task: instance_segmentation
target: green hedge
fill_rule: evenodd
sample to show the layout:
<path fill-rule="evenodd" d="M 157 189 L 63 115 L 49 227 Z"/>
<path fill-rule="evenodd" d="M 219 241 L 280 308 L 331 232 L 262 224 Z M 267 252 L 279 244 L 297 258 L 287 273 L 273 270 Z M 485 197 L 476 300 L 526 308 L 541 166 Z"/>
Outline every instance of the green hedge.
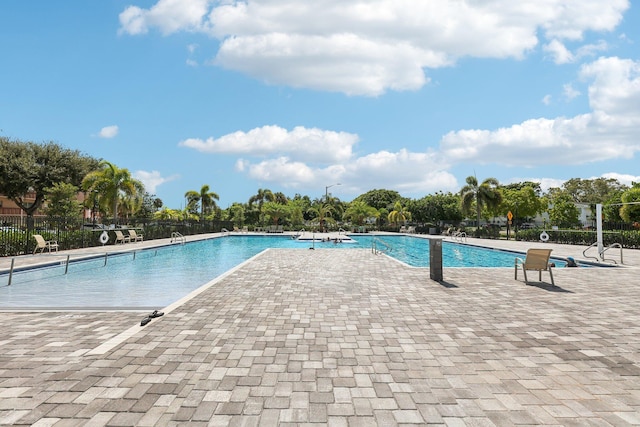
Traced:
<path fill-rule="evenodd" d="M 539 242 L 542 231 L 546 231 L 549 236 L 549 241 L 555 243 L 588 246 L 596 242 L 597 238 L 595 231 L 559 230 L 551 230 L 531 229 L 529 230 L 522 230 L 518 231 L 517 236 L 518 240 Z M 635 249 L 640 249 L 640 231 L 635 230 L 629 231 L 603 231 L 603 245 L 608 246 L 614 243 L 620 243 L 624 248 Z"/>

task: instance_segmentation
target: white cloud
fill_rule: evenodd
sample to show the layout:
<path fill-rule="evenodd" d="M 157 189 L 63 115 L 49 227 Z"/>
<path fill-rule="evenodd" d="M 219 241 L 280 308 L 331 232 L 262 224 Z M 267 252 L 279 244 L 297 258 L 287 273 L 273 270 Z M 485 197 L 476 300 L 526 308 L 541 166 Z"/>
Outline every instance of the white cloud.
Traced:
<path fill-rule="evenodd" d="M 244 160 L 236 162 L 236 171 L 246 171 L 251 178 L 261 182 L 277 183 L 287 188 L 321 188 L 330 182 L 343 182 L 342 191 L 356 194 L 374 188 L 392 188 L 407 194 L 424 194 L 440 190 L 457 192 L 458 184 L 455 177 L 445 170 L 448 166 L 440 161 L 435 154 L 409 152 L 401 149 L 398 153 L 383 151 L 354 159 L 350 162 L 330 165 L 323 167 L 316 167 L 300 162 L 292 161 L 285 157 L 266 160 L 253 164 Z"/>
<path fill-rule="evenodd" d="M 320 188 L 328 182 L 344 182 L 343 191 L 358 191 L 378 187 L 393 188 L 407 193 L 457 189 L 456 179 L 447 171 L 448 165 L 435 153 L 415 153 L 403 149 L 397 152 L 382 151 L 359 157 L 353 155 L 352 148 L 360 138 L 355 134 L 297 127 L 290 131 L 277 126 L 266 126 L 246 132 L 237 132 L 208 140 L 190 139 L 183 141 L 179 144 L 206 153 L 218 153 L 244 156 L 236 160 L 235 170 L 261 182 L 276 183 L 286 188 Z M 250 160 L 257 157 L 263 160 Z"/>
<path fill-rule="evenodd" d="M 572 85 L 570 84 L 567 84 L 563 85 L 563 93 L 564 97 L 568 100 L 571 100 L 577 97 L 581 94 L 578 90 L 574 89 Z"/>
<path fill-rule="evenodd" d="M 589 94 L 590 104 L 595 114 L 606 115 L 608 120 L 614 120 L 637 126 L 640 119 L 640 61 L 636 61 L 614 57 L 604 58 L 604 57 L 583 66 L 580 74 L 583 79 L 591 79 L 595 82 L 589 87 Z"/>
<path fill-rule="evenodd" d="M 555 64 L 561 64 L 570 63 L 574 61 L 574 57 L 572 53 L 566 48 L 564 44 L 556 39 L 554 39 L 543 47 L 543 50 L 549 54 L 550 54 Z"/>
<path fill-rule="evenodd" d="M 606 173 L 602 175 L 602 178 L 611 179 L 617 179 L 620 183 L 631 187 L 633 182 L 638 183 L 640 182 L 640 175 L 634 176 L 634 175 L 611 172 L 612 173 Z"/>
<path fill-rule="evenodd" d="M 159 28 L 164 35 L 182 31 L 201 31 L 206 30 L 206 25 L 203 21 L 209 7 L 210 0 L 159 0 L 156 4 L 149 9 L 145 9 L 135 6 L 128 6 L 119 16 L 121 26 L 119 32 L 135 35 L 147 33 L 151 27 Z"/>
<path fill-rule="evenodd" d="M 601 58 L 582 67 L 581 77 L 592 80 L 589 89 L 589 99 L 593 112 L 569 118 L 559 117 L 555 119 L 532 119 L 510 127 L 493 130 L 462 130 L 448 133 L 441 141 L 441 149 L 449 162 L 475 162 L 483 164 L 498 164 L 506 166 L 534 167 L 552 164 L 563 165 L 572 165 L 619 158 L 632 158 L 640 149 L 640 141 L 637 137 L 640 132 L 640 62 L 615 58 Z"/>
<path fill-rule="evenodd" d="M 178 145 L 195 149 L 200 152 L 230 154 L 246 154 L 260 157 L 278 155 L 289 157 L 295 160 L 319 163 L 341 162 L 349 159 L 352 154 L 352 148 L 358 141 L 358 136 L 350 133 L 329 131 L 314 128 L 296 127 L 290 131 L 278 126 L 265 126 L 245 132 L 240 131 L 222 136 L 216 139 L 211 137 L 205 140 L 192 138 L 181 141 Z"/>
<path fill-rule="evenodd" d="M 102 128 L 99 133 L 98 135 L 101 139 L 102 138 L 108 139 L 113 138 L 118 135 L 119 129 L 120 128 L 116 125 L 111 125 L 113 126 L 107 126 Z"/>
<path fill-rule="evenodd" d="M 579 48 L 576 53 L 576 58 L 590 57 L 594 56 L 599 52 L 605 51 L 609 48 L 605 41 L 600 41 L 595 44 L 590 44 L 584 45 Z"/>
<path fill-rule="evenodd" d="M 545 105 L 550 105 L 552 101 L 552 96 L 550 95 L 545 95 L 542 100 L 542 103 Z"/>
<path fill-rule="evenodd" d="M 521 178 L 515 177 L 500 183 L 502 184 L 506 184 L 526 182 L 535 182 L 539 183 L 542 192 L 547 192 L 551 188 L 558 188 L 562 186 L 566 180 L 562 179 L 549 178 L 529 177 Z"/>
<path fill-rule="evenodd" d="M 266 126 L 246 132 L 237 132 L 204 141 L 195 139 L 183 141 L 181 145 L 205 152 L 242 155 L 236 162 L 236 171 L 243 173 L 258 181 L 275 183 L 288 188 L 321 188 L 328 182 L 349 183 L 341 188 L 345 191 L 349 188 L 355 193 L 373 188 L 393 188 L 406 193 L 426 193 L 439 190 L 454 191 L 458 190 L 456 179 L 448 171 L 451 166 L 458 163 L 495 164 L 504 167 L 533 167 L 553 165 L 565 166 L 595 162 L 611 159 L 631 159 L 640 149 L 640 141 L 637 137 L 640 132 L 640 62 L 615 58 L 601 58 L 582 67 L 581 78 L 590 81 L 588 93 L 592 112 L 571 117 L 543 118 L 533 119 L 495 130 L 469 129 L 450 132 L 442 138 L 438 152 L 381 151 L 357 157 L 353 153 L 353 147 L 360 139 L 355 134 L 297 127 L 290 131 L 276 126 Z M 541 179 L 543 189 L 563 184 L 561 180 Z M 625 177 L 625 182 L 630 182 L 634 177 Z M 573 90 L 569 85 L 566 89 L 570 95 Z"/>
<path fill-rule="evenodd" d="M 168 177 L 162 177 L 160 171 L 146 171 L 140 170 L 133 173 L 133 177 L 137 179 L 143 183 L 146 191 L 152 194 L 156 193 L 157 187 L 165 183 L 173 181 L 180 177 L 177 175 L 172 175 Z"/>
<path fill-rule="evenodd" d="M 563 43 L 556 39 L 543 46 L 544 51 L 551 55 L 554 63 L 559 64 L 573 63 L 582 58 L 593 56 L 598 52 L 607 50 L 608 46 L 606 42 L 600 41 L 595 44 L 589 44 L 581 46 L 577 49 L 575 53 L 572 53 Z"/>
<path fill-rule="evenodd" d="M 424 76 L 424 69 L 451 66 L 459 57 L 498 58 L 521 58 L 539 45 L 538 34 L 543 34 L 550 42 L 544 47 L 558 63 L 569 62 L 577 55 L 590 54 L 601 47 L 591 46 L 574 55 L 563 45 L 563 40 L 580 41 L 587 31 L 612 31 L 620 22 L 623 14 L 629 7 L 629 0 L 584 0 L 577 2 L 562 0 L 496 0 L 483 2 L 468 0 L 455 1 L 443 0 L 418 1 L 412 0 L 355 0 L 348 2 L 333 0 L 302 2 L 298 0 L 256 0 L 215 2 L 206 0 L 160 0 L 148 9 L 130 5 L 120 15 L 120 33 L 143 34 L 154 28 L 167 35 L 182 31 L 204 33 L 220 39 L 220 47 L 214 62 L 223 67 L 239 71 L 269 83 L 341 92 L 353 95 L 377 96 L 388 90 L 416 90 L 430 81 Z"/>

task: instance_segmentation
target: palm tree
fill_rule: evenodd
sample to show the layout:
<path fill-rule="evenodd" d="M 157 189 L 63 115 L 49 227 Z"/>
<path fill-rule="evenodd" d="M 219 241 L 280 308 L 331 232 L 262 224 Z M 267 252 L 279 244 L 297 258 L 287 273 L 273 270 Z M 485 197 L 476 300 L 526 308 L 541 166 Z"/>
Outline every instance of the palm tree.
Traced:
<path fill-rule="evenodd" d="M 352 220 L 355 224 L 361 226 L 366 218 L 379 217 L 379 211 L 373 207 L 368 205 L 366 202 L 359 200 L 353 200 L 348 206 L 348 207 L 344 213 L 343 219 L 348 219 Z"/>
<path fill-rule="evenodd" d="M 263 207 L 264 210 L 267 216 L 272 220 L 274 225 L 278 225 L 279 218 L 286 218 L 289 214 L 289 206 L 275 202 L 266 202 Z"/>
<path fill-rule="evenodd" d="M 110 207 L 113 217 L 114 224 L 117 222 L 118 214 L 118 206 L 121 196 L 138 197 L 144 193 L 144 185 L 138 180 L 133 178 L 127 168 L 119 168 L 113 164 L 107 161 L 100 161 L 101 169 L 91 172 L 85 176 L 82 185 L 84 191 L 95 191 L 100 194 L 100 204 L 104 207 Z"/>
<path fill-rule="evenodd" d="M 131 196 L 122 194 L 120 197 L 119 204 L 120 215 L 126 219 L 128 219 L 130 214 L 132 215 L 139 211 L 142 205 L 142 200 L 139 195 L 135 195 Z"/>
<path fill-rule="evenodd" d="M 477 226 L 479 229 L 482 208 L 486 206 L 489 209 L 494 209 L 502 202 L 502 196 L 498 189 L 499 183 L 497 179 L 493 178 L 487 178 L 480 184 L 475 176 L 470 176 L 465 179 L 467 184 L 460 190 L 462 211 L 466 213 L 470 213 L 475 202 L 477 218 Z"/>
<path fill-rule="evenodd" d="M 322 230 L 326 232 L 325 224 L 328 218 L 332 218 L 332 213 L 334 212 L 334 208 L 328 204 L 321 204 L 316 207 L 309 207 L 308 212 L 315 214 L 319 221 L 319 224 Z"/>
<path fill-rule="evenodd" d="M 388 220 L 396 225 L 400 222 L 406 223 L 406 221 L 411 221 L 411 213 L 404 207 L 402 205 L 399 201 L 396 201 L 394 205 L 394 210 L 388 214 Z"/>
<path fill-rule="evenodd" d="M 185 194 L 185 198 L 187 199 L 189 205 L 197 206 L 198 203 L 200 203 L 200 220 L 204 220 L 205 213 L 209 212 L 217 207 L 216 200 L 219 200 L 219 194 L 210 191 L 210 186 L 205 184 L 201 188 L 199 192 L 194 190 L 187 191 Z"/>
<path fill-rule="evenodd" d="M 258 202 L 259 219 L 259 223 L 263 223 L 262 208 L 265 201 L 273 202 L 276 198 L 274 194 L 271 190 L 267 189 L 259 189 L 256 195 L 250 197 L 248 204 L 250 209 L 252 207 L 253 203 Z"/>
<path fill-rule="evenodd" d="M 156 219 L 161 220 L 179 220 L 182 214 L 180 211 L 174 209 L 170 209 L 166 207 L 164 207 L 164 208 L 154 213 L 153 217 Z"/>

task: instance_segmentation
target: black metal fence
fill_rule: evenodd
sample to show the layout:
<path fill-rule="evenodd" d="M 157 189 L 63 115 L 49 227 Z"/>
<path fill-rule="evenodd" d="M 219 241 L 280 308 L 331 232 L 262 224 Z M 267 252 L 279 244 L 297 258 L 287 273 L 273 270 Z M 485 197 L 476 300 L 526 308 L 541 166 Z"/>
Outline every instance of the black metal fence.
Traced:
<path fill-rule="evenodd" d="M 184 236 L 216 232 L 220 232 L 223 228 L 232 229 L 233 225 L 231 221 L 195 221 L 191 220 L 183 221 L 143 219 L 129 219 L 118 224 L 105 224 L 88 222 L 77 219 L 62 218 L 15 216 L 1 216 L 0 221 L 0 256 L 13 256 L 32 253 L 36 245 L 34 235 L 38 234 L 48 241 L 57 241 L 60 250 L 90 247 L 104 245 L 100 237 L 106 230 L 108 238 L 106 244 L 115 244 L 115 229 L 134 229 L 139 233 L 143 234 L 145 240 L 150 240 L 171 237 L 172 233 L 178 232 Z"/>

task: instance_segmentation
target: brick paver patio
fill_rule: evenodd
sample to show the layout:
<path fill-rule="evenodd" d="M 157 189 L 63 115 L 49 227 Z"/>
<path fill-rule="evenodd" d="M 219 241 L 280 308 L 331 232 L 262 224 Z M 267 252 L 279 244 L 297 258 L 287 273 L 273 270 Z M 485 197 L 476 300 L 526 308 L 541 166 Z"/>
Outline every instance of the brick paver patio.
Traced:
<path fill-rule="evenodd" d="M 85 311 L 0 312 L 0 424 L 48 426 L 219 425 L 263 426 L 312 424 L 333 426 L 458 425 L 498 426 L 517 425 L 640 425 L 640 267 L 557 269 L 554 273 L 557 289 L 545 284 L 529 286 L 513 279 L 513 269 L 445 269 L 443 284 L 429 280 L 429 270 L 412 268 L 367 250 L 277 250 L 271 249 L 218 280 L 193 298 L 167 308 L 167 314 L 140 328 L 139 323 L 145 313 L 126 311 L 97 312 Z"/>

